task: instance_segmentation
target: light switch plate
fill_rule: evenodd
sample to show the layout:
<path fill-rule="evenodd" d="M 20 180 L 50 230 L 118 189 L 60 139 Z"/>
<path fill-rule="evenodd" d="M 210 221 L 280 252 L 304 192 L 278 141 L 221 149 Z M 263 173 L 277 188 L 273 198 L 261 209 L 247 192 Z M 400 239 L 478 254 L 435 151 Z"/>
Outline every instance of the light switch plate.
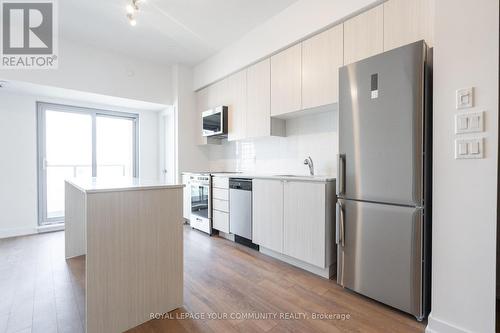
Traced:
<path fill-rule="evenodd" d="M 481 112 L 467 113 L 463 113 L 455 115 L 455 134 L 473 133 L 484 132 L 484 113 L 482 110 Z"/>
<path fill-rule="evenodd" d="M 474 90 L 471 86 L 471 88 L 460 89 L 456 91 L 456 109 L 460 109 L 469 108 L 473 107 L 474 103 Z"/>
<path fill-rule="evenodd" d="M 484 138 L 470 138 L 466 139 L 455 139 L 455 159 L 480 159 L 484 158 Z"/>

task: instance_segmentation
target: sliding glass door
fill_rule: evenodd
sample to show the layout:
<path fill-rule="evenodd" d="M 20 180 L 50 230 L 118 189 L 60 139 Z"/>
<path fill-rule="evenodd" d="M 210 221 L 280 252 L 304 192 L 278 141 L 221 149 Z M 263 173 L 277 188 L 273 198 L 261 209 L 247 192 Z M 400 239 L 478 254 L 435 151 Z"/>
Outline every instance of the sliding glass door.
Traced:
<path fill-rule="evenodd" d="M 133 114 L 42 103 L 38 103 L 38 159 L 39 223 L 43 225 L 64 222 L 64 180 L 77 177 L 136 177 L 138 173 L 137 147 L 138 115 Z"/>

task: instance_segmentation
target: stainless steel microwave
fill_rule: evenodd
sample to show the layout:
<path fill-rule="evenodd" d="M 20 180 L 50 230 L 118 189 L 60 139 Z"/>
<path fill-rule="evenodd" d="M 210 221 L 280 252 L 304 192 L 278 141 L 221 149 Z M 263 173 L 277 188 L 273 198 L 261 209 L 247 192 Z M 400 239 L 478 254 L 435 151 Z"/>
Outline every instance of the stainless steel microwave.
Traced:
<path fill-rule="evenodd" d="M 228 130 L 228 106 L 219 106 L 211 110 L 208 110 L 202 113 L 203 136 L 209 137 L 216 136 L 227 136 Z"/>

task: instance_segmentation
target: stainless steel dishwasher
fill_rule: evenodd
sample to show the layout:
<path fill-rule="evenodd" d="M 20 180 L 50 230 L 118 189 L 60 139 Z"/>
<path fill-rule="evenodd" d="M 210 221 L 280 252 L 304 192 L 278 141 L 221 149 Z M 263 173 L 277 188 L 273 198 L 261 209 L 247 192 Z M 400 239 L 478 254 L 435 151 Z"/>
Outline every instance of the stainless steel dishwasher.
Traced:
<path fill-rule="evenodd" d="M 251 243 L 252 237 L 252 179 L 230 178 L 229 182 L 230 226 L 230 233 L 235 234 L 235 241 L 251 247 L 256 247 Z"/>

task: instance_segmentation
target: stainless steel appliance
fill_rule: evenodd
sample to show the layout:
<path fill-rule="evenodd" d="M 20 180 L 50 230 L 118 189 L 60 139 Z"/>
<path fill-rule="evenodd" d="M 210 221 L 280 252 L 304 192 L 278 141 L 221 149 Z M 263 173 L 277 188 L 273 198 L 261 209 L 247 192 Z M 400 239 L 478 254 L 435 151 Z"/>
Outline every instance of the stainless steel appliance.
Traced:
<path fill-rule="evenodd" d="M 211 235 L 212 233 L 211 214 L 211 176 L 208 174 L 193 174 L 190 176 L 191 196 L 191 214 L 190 223 L 191 227 L 202 231 Z"/>
<path fill-rule="evenodd" d="M 203 136 L 212 137 L 222 137 L 227 136 L 228 130 L 228 106 L 219 106 L 211 110 L 207 110 L 202 113 Z"/>
<path fill-rule="evenodd" d="M 230 233 L 243 238 L 251 243 L 252 235 L 252 180 L 250 179 L 230 178 L 229 183 L 229 195 L 230 215 L 229 219 L 230 223 Z M 234 241 L 239 241 L 236 237 Z"/>
<path fill-rule="evenodd" d="M 432 139 L 431 90 L 431 54 L 422 40 L 344 67 L 339 70 L 340 80 L 339 109 L 339 144 L 337 194 L 337 206 L 338 282 L 345 287 L 413 315 L 419 320 L 426 317 L 430 309 L 431 178 Z"/>

